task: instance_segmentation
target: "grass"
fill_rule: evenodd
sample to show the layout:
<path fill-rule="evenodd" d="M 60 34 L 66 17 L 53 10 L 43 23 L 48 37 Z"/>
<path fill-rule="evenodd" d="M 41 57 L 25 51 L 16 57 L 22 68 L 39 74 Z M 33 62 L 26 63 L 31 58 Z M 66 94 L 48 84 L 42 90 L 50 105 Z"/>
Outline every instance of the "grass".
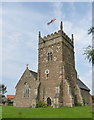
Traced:
<path fill-rule="evenodd" d="M 1 120 L 2 116 L 2 108 L 0 106 L 0 120 Z"/>
<path fill-rule="evenodd" d="M 3 106 L 2 109 L 2 114 L 3 112 L 2 117 L 5 118 L 92 118 L 91 106 L 76 107 L 68 108 L 70 107 L 55 108 L 22 108 L 10 106 Z"/>

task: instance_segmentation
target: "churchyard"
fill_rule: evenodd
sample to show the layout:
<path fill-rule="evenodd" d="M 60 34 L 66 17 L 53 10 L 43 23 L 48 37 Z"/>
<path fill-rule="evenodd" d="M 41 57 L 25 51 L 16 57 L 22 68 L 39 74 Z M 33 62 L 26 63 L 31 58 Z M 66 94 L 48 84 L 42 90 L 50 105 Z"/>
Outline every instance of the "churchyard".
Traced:
<path fill-rule="evenodd" d="M 2 117 L 5 118 L 92 118 L 91 106 L 79 106 L 70 108 L 70 107 L 54 108 L 49 107 L 45 108 L 34 108 L 28 107 L 26 108 L 22 107 L 22 108 L 10 106 L 2 106 Z"/>

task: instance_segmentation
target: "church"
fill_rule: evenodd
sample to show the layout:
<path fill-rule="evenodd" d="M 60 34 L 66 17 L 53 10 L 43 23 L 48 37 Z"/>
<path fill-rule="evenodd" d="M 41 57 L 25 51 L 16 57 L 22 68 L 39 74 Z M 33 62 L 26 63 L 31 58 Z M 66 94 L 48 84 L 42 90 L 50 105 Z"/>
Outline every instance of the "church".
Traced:
<path fill-rule="evenodd" d="M 49 106 L 51 106 L 54 108 L 58 108 L 63 106 L 67 106 L 71 107 L 77 105 L 75 104 L 89 105 L 91 104 L 91 100 L 90 89 L 78 78 L 77 77 L 77 72 L 75 68 L 75 64 L 74 45 L 74 40 L 73 33 L 71 38 L 70 39 L 63 30 L 63 27 L 62 22 L 61 20 L 60 29 L 56 32 L 51 34 L 43 37 L 41 37 L 41 33 L 39 31 L 38 56 L 38 71 L 37 73 L 29 69 L 27 64 L 27 66 L 26 69 L 20 79 L 16 86 L 16 94 L 14 100 L 14 106 L 17 107 L 28 107 L 32 106 L 32 108 L 36 108 L 36 105 L 38 101 L 41 101 Z"/>

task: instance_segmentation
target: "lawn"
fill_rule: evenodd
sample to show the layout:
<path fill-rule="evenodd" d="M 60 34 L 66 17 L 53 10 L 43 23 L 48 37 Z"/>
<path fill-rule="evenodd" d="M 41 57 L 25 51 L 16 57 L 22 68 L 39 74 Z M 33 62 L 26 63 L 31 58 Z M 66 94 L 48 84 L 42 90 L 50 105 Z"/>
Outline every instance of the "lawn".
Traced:
<path fill-rule="evenodd" d="M 0 120 L 2 117 L 2 109 L 0 105 Z"/>
<path fill-rule="evenodd" d="M 23 108 L 8 106 L 4 107 L 3 105 L 2 110 L 2 117 L 5 118 L 92 118 L 91 106 L 80 107 L 76 107 L 68 108 L 70 107 L 55 108 Z"/>

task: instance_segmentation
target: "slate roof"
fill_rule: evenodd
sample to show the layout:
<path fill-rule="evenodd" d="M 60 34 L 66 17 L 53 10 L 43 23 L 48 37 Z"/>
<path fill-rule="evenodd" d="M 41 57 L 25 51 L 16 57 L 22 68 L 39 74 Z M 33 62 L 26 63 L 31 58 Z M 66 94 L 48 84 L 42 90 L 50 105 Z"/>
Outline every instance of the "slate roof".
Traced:
<path fill-rule="evenodd" d="M 89 91 L 91 90 L 79 79 L 77 79 L 77 83 L 79 87 L 79 88 Z"/>
<path fill-rule="evenodd" d="M 37 79 L 37 73 L 33 71 L 29 70 L 36 79 Z"/>

